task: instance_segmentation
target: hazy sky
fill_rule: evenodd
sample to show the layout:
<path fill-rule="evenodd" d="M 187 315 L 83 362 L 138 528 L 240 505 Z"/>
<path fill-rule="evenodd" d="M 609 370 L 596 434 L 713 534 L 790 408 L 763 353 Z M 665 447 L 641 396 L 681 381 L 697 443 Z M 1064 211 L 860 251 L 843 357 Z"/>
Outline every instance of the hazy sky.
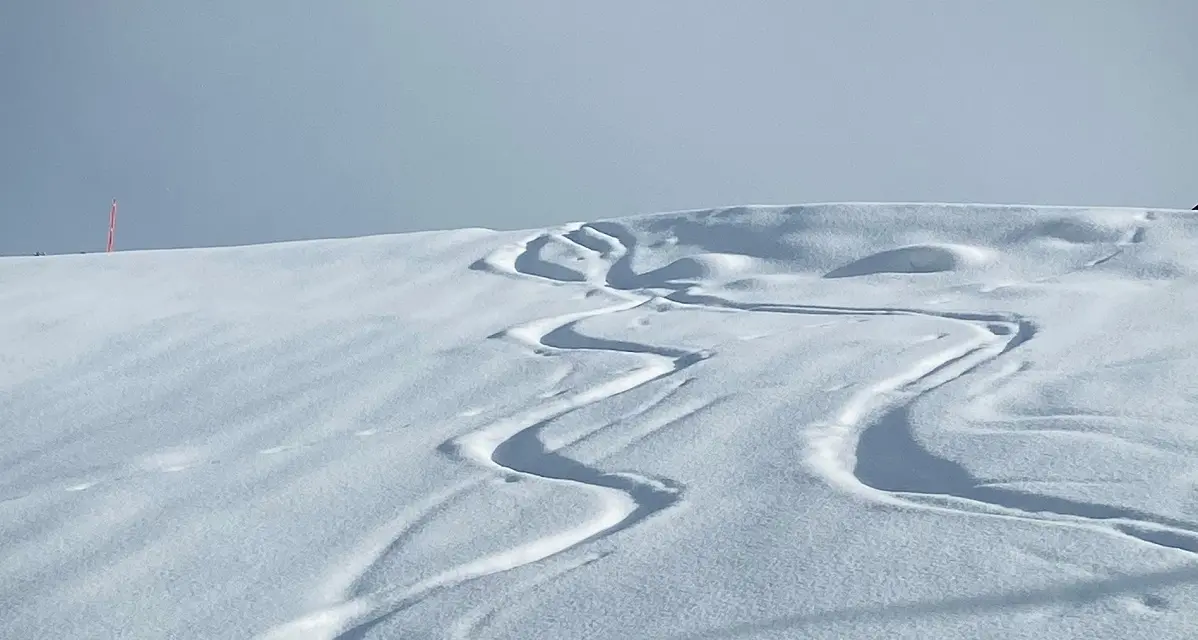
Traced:
<path fill-rule="evenodd" d="M 834 201 L 944 201 L 1192 207 L 1198 198 L 1198 3 L 1193 0 L 933 0 L 621 1 L 213 0 L 55 0 L 0 4 L 0 254 L 103 250 L 110 198 L 120 199 L 118 249 L 203 246 L 472 226 L 516 228 L 648 212 L 729 205 Z"/>

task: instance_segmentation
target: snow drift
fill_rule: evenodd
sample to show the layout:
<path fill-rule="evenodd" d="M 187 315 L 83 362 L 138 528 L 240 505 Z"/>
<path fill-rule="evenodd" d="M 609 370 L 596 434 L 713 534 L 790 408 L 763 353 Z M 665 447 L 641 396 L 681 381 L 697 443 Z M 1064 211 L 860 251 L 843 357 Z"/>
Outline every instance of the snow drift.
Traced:
<path fill-rule="evenodd" d="M 665 213 L 522 232 L 467 230 L 232 248 L 0 259 L 0 362 L 0 588 L 3 637 L 246 638 L 519 638 L 1190 637 L 1198 604 L 1198 443 L 1193 386 L 1198 218 L 1184 211 L 936 205 L 842 204 Z"/>

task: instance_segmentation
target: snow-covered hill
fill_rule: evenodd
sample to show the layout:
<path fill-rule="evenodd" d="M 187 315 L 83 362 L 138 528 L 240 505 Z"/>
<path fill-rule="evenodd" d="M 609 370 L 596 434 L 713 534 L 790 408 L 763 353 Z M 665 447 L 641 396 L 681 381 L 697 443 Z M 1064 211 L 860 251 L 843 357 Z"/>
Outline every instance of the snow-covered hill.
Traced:
<path fill-rule="evenodd" d="M 0 259 L 0 636 L 7 638 L 1145 638 L 1192 638 L 1198 628 L 1198 333 L 1198 215 L 1184 211 L 874 204 L 726 209 L 641 216 L 530 232 L 454 231 L 248 247 Z"/>

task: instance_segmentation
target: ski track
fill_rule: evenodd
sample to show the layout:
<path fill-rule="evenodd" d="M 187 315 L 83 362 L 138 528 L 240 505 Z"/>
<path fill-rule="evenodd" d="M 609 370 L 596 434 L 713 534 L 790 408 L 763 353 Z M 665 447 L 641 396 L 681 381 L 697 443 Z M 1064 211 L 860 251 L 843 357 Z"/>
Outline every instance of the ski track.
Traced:
<path fill-rule="evenodd" d="M 517 596 L 522 596 L 567 574 L 604 558 L 613 552 L 608 551 L 588 553 L 576 559 L 571 559 L 531 578 L 526 583 L 507 592 L 502 599 L 473 609 L 456 620 L 449 631 L 451 640 L 466 640 L 477 635 L 484 627 L 492 623 L 503 610 L 503 603 L 514 601 Z"/>
<path fill-rule="evenodd" d="M 1198 555 L 1198 535 L 1188 523 L 1100 505 L 1085 505 L 1047 496 L 1023 494 L 1036 509 L 1023 508 L 1001 494 L 1018 492 L 983 485 L 929 487 L 918 491 L 890 490 L 870 485 L 859 476 L 858 457 L 863 432 L 882 425 L 907 432 L 907 446 L 920 448 L 909 433 L 908 411 L 918 398 L 1000 359 L 1035 337 L 1037 325 L 1015 314 L 955 312 L 898 307 L 862 307 L 738 302 L 699 292 L 693 286 L 656 283 L 647 287 L 630 267 L 637 237 L 615 222 L 567 224 L 555 232 L 540 233 L 499 249 L 469 268 L 511 278 L 536 279 L 557 286 L 584 286 L 618 301 L 605 307 L 533 320 L 489 337 L 515 341 L 540 354 L 591 351 L 619 352 L 640 358 L 640 367 L 578 392 L 551 395 L 543 403 L 441 444 L 439 451 L 498 474 L 583 489 L 593 493 L 602 507 L 594 517 L 567 530 L 460 565 L 411 586 L 358 594 L 360 583 L 378 561 L 447 501 L 483 480 L 470 481 L 411 508 L 364 544 L 367 548 L 331 585 L 324 599 L 335 603 L 269 631 L 262 638 L 361 638 L 372 625 L 443 590 L 488 576 L 541 562 L 626 529 L 679 503 L 683 491 L 676 482 L 632 473 L 612 473 L 566 457 L 546 447 L 539 434 L 550 422 L 571 412 L 671 376 L 712 356 L 711 352 L 587 336 L 576 331 L 580 321 L 655 303 L 717 311 L 854 317 L 871 316 L 912 316 L 956 323 L 970 328 L 973 335 L 867 386 L 852 397 L 831 420 L 808 425 L 803 432 L 807 445 L 806 466 L 830 485 L 879 506 L 1004 519 L 1083 529 Z M 475 609 L 453 625 L 453 638 L 465 638 L 495 616 L 500 609 L 496 605 Z M 551 243 L 583 253 L 584 272 L 540 259 L 537 254 Z M 523 592 L 608 555 L 591 552 L 529 582 Z M 969 394 L 976 397 L 1027 365 L 1004 362 L 997 374 L 974 384 Z M 1147 231 L 1139 227 L 1110 254 L 1086 265 L 1099 266 L 1141 240 Z M 683 409 L 678 415 L 657 423 L 633 442 L 704 408 L 720 399 Z M 676 392 L 683 380 L 643 406 L 646 411 Z M 578 436 L 560 449 L 593 436 L 611 423 Z M 922 451 L 922 457 L 942 466 L 954 464 Z"/>
<path fill-rule="evenodd" d="M 332 587 L 343 592 L 343 600 L 277 627 L 260 636 L 274 640 L 297 638 L 360 638 L 373 624 L 447 588 L 538 562 L 625 529 L 677 503 L 682 493 L 677 483 L 629 473 L 608 473 L 546 450 L 538 435 L 549 422 L 570 412 L 662 379 L 710 357 L 709 353 L 589 337 L 578 333 L 573 325 L 586 318 L 628 310 L 652 301 L 653 297 L 608 290 L 620 302 L 600 308 L 535 320 L 490 336 L 516 341 L 539 353 L 596 350 L 628 353 L 642 360 L 638 368 L 587 389 L 559 397 L 442 444 L 439 451 L 506 475 L 521 476 L 583 489 L 594 493 L 603 507 L 594 518 L 575 527 L 496 554 L 482 557 L 406 588 L 387 589 L 353 596 L 360 579 L 341 576 Z M 550 241 L 537 235 L 519 244 L 501 249 L 473 267 L 519 277 L 536 276 L 538 262 L 530 258 L 530 247 L 542 247 Z M 364 574 L 394 544 L 388 543 L 379 551 L 369 551 L 350 573 Z M 582 282 L 603 288 L 597 273 L 585 274 Z M 552 269 L 543 278 L 553 283 L 562 271 Z M 392 530 L 400 538 L 409 525 L 401 524 Z M 378 542 L 367 546 L 378 549 Z"/>

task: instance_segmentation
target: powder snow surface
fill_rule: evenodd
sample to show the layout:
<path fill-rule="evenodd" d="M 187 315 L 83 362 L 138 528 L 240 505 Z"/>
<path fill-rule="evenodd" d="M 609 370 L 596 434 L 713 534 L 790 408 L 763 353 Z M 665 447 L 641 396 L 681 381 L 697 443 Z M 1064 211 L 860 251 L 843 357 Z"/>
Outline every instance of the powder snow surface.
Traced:
<path fill-rule="evenodd" d="M 517 639 L 916 638 L 1194 638 L 1198 626 L 1198 214 L 1179 211 L 949 205 L 840 204 L 667 213 L 520 232 L 467 230 L 230 248 L 3 259 L 0 267 L 0 636 L 6 638 Z"/>

